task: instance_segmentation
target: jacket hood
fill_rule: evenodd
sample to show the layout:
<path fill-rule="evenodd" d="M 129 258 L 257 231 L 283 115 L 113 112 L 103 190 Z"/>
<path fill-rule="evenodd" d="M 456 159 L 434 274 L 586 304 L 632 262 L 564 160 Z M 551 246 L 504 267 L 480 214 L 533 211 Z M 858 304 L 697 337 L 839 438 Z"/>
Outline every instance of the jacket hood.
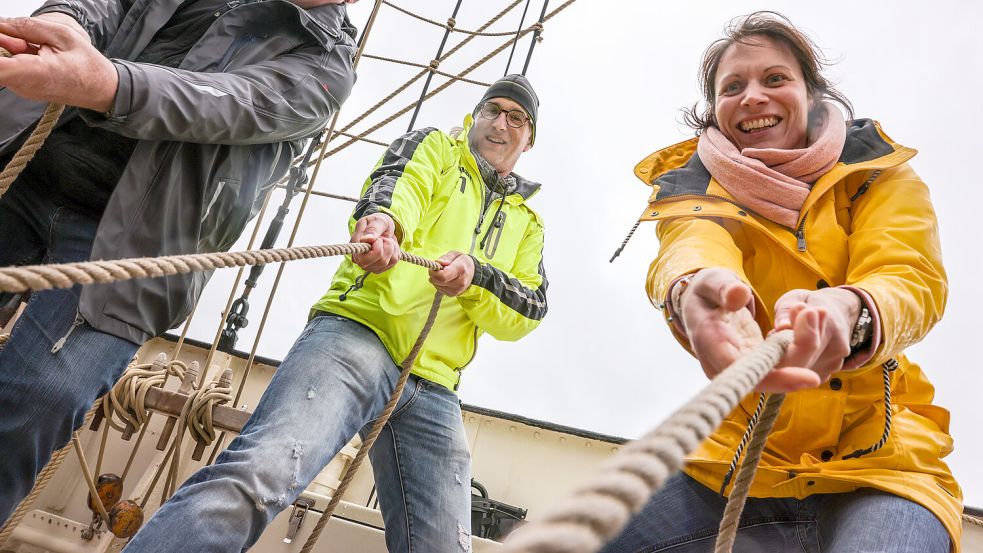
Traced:
<path fill-rule="evenodd" d="M 698 136 L 649 154 L 634 167 L 634 174 L 646 184 L 653 187 L 652 201 L 672 196 L 692 194 L 705 194 L 712 177 L 697 155 Z M 883 132 L 876 121 L 869 119 L 854 119 L 849 125 L 843 150 L 837 163 L 821 180 L 830 177 L 840 178 L 854 171 L 887 167 L 899 164 L 911 158 L 916 152 L 895 142 Z"/>
<path fill-rule="evenodd" d="M 469 154 L 475 161 L 485 183 L 492 190 L 499 188 L 498 182 L 499 180 L 497 172 L 481 159 L 480 153 L 474 152 L 470 149 L 469 135 L 474 126 L 474 117 L 468 113 L 464 118 L 462 131 L 454 137 L 460 147 L 465 148 Z M 516 194 L 521 196 L 523 200 L 528 200 L 540 190 L 541 184 L 524 178 L 512 171 L 508 176 L 514 180 L 514 184 L 506 182 L 507 191 L 509 195 Z"/>

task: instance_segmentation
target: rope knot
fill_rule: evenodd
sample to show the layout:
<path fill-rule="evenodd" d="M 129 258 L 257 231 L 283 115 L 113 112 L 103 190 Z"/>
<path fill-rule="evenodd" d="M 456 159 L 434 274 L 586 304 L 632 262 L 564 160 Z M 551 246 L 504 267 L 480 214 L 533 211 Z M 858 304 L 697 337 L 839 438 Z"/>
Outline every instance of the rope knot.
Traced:
<path fill-rule="evenodd" d="M 436 71 L 439 67 L 440 61 L 436 59 L 430 61 L 429 66 L 432 71 Z"/>
<path fill-rule="evenodd" d="M 447 23 L 447 28 L 450 29 L 454 29 L 456 25 L 456 20 L 453 18 L 448 18 Z"/>
<path fill-rule="evenodd" d="M 12 55 L 8 50 L 7 50 L 1 47 L 0 48 L 0 57 L 8 58 L 13 56 Z"/>

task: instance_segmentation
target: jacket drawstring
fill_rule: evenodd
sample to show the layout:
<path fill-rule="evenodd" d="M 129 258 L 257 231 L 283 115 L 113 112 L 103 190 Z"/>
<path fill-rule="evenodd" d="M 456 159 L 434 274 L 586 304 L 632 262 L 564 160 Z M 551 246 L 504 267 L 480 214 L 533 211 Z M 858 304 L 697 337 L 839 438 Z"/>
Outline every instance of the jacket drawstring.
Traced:
<path fill-rule="evenodd" d="M 899 364 L 894 357 L 882 364 L 884 388 L 885 420 L 884 430 L 880 440 L 875 444 L 865 449 L 857 450 L 843 457 L 843 460 L 857 458 L 869 454 L 883 447 L 886 443 L 890 435 L 892 422 L 891 395 L 891 373 L 898 368 Z"/>
<path fill-rule="evenodd" d="M 756 425 L 766 400 L 766 394 L 760 394 L 756 409 L 749 420 L 748 425 L 736 450 L 720 488 L 719 493 L 720 497 L 725 497 L 725 491 L 727 486 L 730 482 L 736 470 L 738 462 L 749 440 L 751 434 Z"/>
<path fill-rule="evenodd" d="M 641 222 L 641 220 L 636 221 L 625 238 L 621 244 L 614 253 L 610 259 L 609 263 L 613 262 L 622 252 L 633 235 L 635 233 Z"/>
<path fill-rule="evenodd" d="M 881 439 L 875 444 L 867 448 L 858 450 L 844 456 L 844 460 L 857 458 L 875 452 L 884 446 L 889 438 L 892 426 L 891 391 L 891 374 L 899 365 L 896 359 L 892 358 L 882 364 L 884 391 L 885 417 L 884 430 Z M 755 411 L 749 420 L 748 425 L 736 450 L 720 488 L 719 495 L 724 497 L 726 488 L 732 479 L 737 467 L 738 462 L 753 430 L 756 425 L 764 404 L 766 395 L 761 393 Z"/>

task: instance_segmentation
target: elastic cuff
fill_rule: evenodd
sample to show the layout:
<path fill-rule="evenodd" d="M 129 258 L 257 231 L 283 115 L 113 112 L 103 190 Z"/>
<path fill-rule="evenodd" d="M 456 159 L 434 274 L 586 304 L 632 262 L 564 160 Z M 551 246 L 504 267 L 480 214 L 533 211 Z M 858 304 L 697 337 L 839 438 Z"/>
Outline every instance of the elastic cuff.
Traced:
<path fill-rule="evenodd" d="M 838 287 L 852 292 L 859 296 L 862 302 L 867 309 L 871 319 L 872 331 L 871 338 L 867 347 L 852 354 L 844 360 L 844 365 L 842 370 L 852 370 L 861 367 L 870 361 L 874 356 L 881 342 L 881 320 L 875 303 L 869 293 L 857 287 L 846 285 L 838 286 Z"/>

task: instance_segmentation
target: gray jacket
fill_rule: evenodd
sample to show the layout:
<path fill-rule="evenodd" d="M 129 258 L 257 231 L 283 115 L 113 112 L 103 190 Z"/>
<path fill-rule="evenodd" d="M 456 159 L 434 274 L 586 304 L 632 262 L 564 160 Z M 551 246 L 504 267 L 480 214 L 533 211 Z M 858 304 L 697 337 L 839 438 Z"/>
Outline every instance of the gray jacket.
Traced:
<path fill-rule="evenodd" d="M 134 0 L 128 11 L 120 0 L 50 0 L 35 13 L 57 11 L 72 14 L 89 33 L 94 45 L 115 63 L 120 79 L 115 104 L 109 115 L 69 108 L 59 123 L 79 116 L 88 124 L 139 140 L 101 219 L 91 259 L 111 259 L 221 251 L 229 249 L 258 209 L 273 183 L 288 171 L 291 160 L 300 152 L 303 140 L 319 132 L 348 96 L 356 78 L 352 67 L 355 31 L 348 20 L 344 5 L 331 5 L 305 10 L 283 0 L 228 2 L 229 10 L 219 16 L 189 52 L 178 69 L 128 61 L 136 58 L 183 0 Z M 78 313 L 93 327 L 139 344 L 182 322 L 188 315 L 211 273 L 196 273 L 83 287 Z M 21 145 L 45 106 L 22 99 L 4 88 L 0 93 L 0 156 Z"/>

